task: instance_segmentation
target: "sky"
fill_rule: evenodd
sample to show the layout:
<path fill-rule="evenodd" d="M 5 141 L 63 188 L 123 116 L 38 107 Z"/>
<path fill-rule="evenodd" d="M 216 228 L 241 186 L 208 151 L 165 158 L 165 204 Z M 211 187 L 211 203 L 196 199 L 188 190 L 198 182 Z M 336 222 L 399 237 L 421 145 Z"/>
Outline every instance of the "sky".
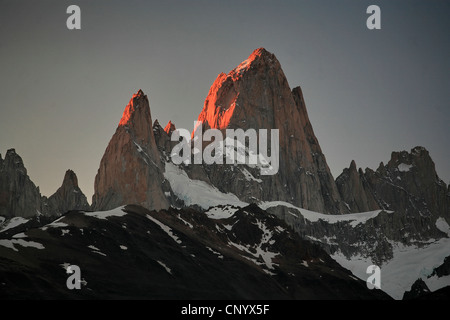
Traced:
<path fill-rule="evenodd" d="M 192 130 L 210 87 L 219 73 L 227 73 L 250 55 L 255 48 L 264 47 L 278 58 L 291 87 L 301 86 L 312 125 L 332 173 L 336 178 L 354 159 L 358 167 L 376 169 L 380 162 L 388 163 L 392 151 L 409 150 L 419 145 L 428 149 L 436 165 L 437 173 L 446 183 L 450 183 L 450 147 L 450 108 L 448 94 L 450 87 L 450 18 L 450 2 L 434 0 L 406 1 L 347 0 L 273 1 L 260 0 L 224 1 L 134 1 L 97 0 L 93 1 L 39 1 L 0 0 L 0 152 L 3 158 L 8 148 L 14 148 L 23 159 L 31 179 L 45 196 L 53 194 L 61 184 L 66 170 L 71 168 L 77 174 L 80 186 L 90 202 L 94 189 L 94 180 L 103 154 L 133 93 L 141 89 L 148 95 L 153 120 L 158 119 L 163 127 L 170 119 L 178 127 Z M 67 6 L 77 4 L 81 10 L 81 30 L 69 30 L 66 26 Z M 381 30 L 370 30 L 366 27 L 367 7 L 374 4 L 381 8 Z"/>

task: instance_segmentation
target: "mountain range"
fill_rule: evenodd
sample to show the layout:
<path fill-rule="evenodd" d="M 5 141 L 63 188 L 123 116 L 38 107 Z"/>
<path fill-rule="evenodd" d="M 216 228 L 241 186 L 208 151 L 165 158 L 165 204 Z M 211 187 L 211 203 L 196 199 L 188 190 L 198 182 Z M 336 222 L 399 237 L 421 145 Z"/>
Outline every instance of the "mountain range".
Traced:
<path fill-rule="evenodd" d="M 75 173 L 69 169 L 65 174 L 61 187 L 50 197 L 41 196 L 39 189 L 29 178 L 21 157 L 11 148 L 0 161 L 0 297 L 9 298 L 59 298 L 95 298 L 208 299 L 212 298 L 271 299 L 386 299 L 447 298 L 450 284 L 450 187 L 439 178 L 429 152 L 421 146 L 408 151 L 393 152 L 389 161 L 375 169 L 358 169 L 354 161 L 334 180 L 310 122 L 301 87 L 291 89 L 279 62 L 273 54 L 260 47 L 228 74 L 220 73 L 210 89 L 198 118 L 202 132 L 214 128 L 225 134 L 227 129 L 279 129 L 279 171 L 273 175 L 261 175 L 261 164 L 174 164 L 170 159 L 177 140 L 171 141 L 177 126 L 170 121 L 164 128 L 152 117 L 148 98 L 141 89 L 132 96 L 102 157 L 96 177 L 91 206 L 79 187 Z M 66 271 L 68 264 L 78 264 L 83 272 L 84 284 L 82 290 L 70 291 L 65 287 Z M 381 290 L 368 290 L 366 268 L 377 264 L 381 271 Z M 248 146 L 236 144 L 221 155 L 225 160 L 231 151 L 244 156 L 252 153 Z"/>

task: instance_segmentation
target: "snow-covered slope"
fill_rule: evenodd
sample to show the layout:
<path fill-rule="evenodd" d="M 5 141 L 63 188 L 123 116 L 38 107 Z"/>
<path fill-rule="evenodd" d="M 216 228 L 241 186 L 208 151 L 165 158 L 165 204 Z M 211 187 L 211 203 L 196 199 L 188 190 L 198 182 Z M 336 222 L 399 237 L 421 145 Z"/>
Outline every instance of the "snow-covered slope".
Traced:
<path fill-rule="evenodd" d="M 445 258 L 450 255 L 450 238 L 444 237 L 437 239 L 431 239 L 406 237 L 402 240 L 389 237 L 389 232 L 383 232 L 384 228 L 389 227 L 389 221 L 396 219 L 398 215 L 396 212 L 380 210 L 369 212 L 341 215 L 327 215 L 306 210 L 285 202 L 276 201 L 260 203 L 260 207 L 276 214 L 281 217 L 305 238 L 320 244 L 327 250 L 336 261 L 349 270 L 360 279 L 365 280 L 370 276 L 366 272 L 368 265 L 378 265 L 381 270 L 381 289 L 396 299 L 402 299 L 404 292 L 410 290 L 412 284 L 421 277 L 432 291 L 450 285 L 450 276 L 439 277 L 432 274 L 434 269 L 443 264 Z M 444 218 L 438 218 L 435 224 L 444 234 L 449 231 L 448 224 Z"/>
<path fill-rule="evenodd" d="M 431 276 L 434 269 L 443 263 L 444 259 L 450 254 L 450 238 L 444 238 L 421 247 L 413 246 L 406 246 L 398 242 L 391 242 L 393 249 L 393 258 L 379 266 L 381 271 L 381 289 L 387 293 L 395 299 L 402 299 L 404 292 L 409 290 L 414 282 L 420 277 L 424 281 L 432 292 L 446 286 L 450 286 L 450 276 L 444 277 Z M 375 264 L 370 257 L 359 255 L 355 255 L 349 258 L 338 251 L 331 256 L 340 264 L 351 271 L 356 276 L 365 281 L 369 275 L 366 272 L 368 266 Z"/>
<path fill-rule="evenodd" d="M 15 234 L 0 234 L 0 245 L 0 298 L 36 299 L 35 288 L 39 288 L 40 299 L 226 299 L 283 299 L 389 299 L 385 293 L 369 291 L 364 282 L 353 277 L 351 273 L 336 262 L 323 250 L 307 241 L 303 240 L 282 221 L 253 205 L 238 209 L 227 206 L 216 207 L 208 214 L 189 208 L 151 211 L 135 204 L 104 212 L 72 211 L 54 221 L 35 227 L 13 230 Z M 67 268 L 73 264 L 81 268 L 81 290 L 68 290 L 66 286 Z"/>

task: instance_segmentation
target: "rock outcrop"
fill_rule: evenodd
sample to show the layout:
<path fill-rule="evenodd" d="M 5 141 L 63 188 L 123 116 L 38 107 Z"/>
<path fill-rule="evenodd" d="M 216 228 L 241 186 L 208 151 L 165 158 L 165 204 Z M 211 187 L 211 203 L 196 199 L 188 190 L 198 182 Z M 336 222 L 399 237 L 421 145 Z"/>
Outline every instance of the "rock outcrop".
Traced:
<path fill-rule="evenodd" d="M 86 197 L 81 190 L 78 185 L 78 179 L 75 173 L 71 170 L 67 170 L 64 177 L 63 182 L 60 188 L 52 195 L 47 199 L 44 196 L 43 201 L 43 212 L 52 215 L 60 215 L 65 213 L 71 210 L 89 210 L 90 206 L 88 202 Z"/>
<path fill-rule="evenodd" d="M 352 161 L 349 168 L 344 169 L 342 174 L 335 180 L 342 199 L 348 207 L 351 212 L 364 212 L 381 209 L 373 197 L 373 192 L 367 182 L 361 169 L 357 170 L 355 161 Z"/>
<path fill-rule="evenodd" d="M 164 129 L 164 130 L 168 135 L 172 135 L 171 134 L 175 129 L 176 131 L 176 128 L 174 124 L 170 121 L 169 121 Z"/>
<path fill-rule="evenodd" d="M 304 237 L 319 242 L 329 253 L 343 255 L 348 259 L 364 258 L 381 266 L 393 259 L 395 254 L 402 248 L 424 249 L 448 238 L 450 234 L 450 212 L 448 186 L 437 176 L 434 164 L 427 150 L 422 147 L 416 147 L 409 151 L 393 152 L 390 160 L 385 166 L 382 162 L 377 170 L 357 170 L 354 161 L 336 180 L 342 198 L 348 205 L 355 215 L 344 215 L 331 220 L 285 205 L 275 206 L 267 210 L 282 218 Z"/>
<path fill-rule="evenodd" d="M 441 217 L 450 221 L 450 196 L 447 185 L 437 176 L 434 163 L 427 150 L 422 147 L 415 147 L 410 152 L 404 151 L 392 153 L 390 160 L 385 166 L 382 162 L 376 171 L 367 168 L 364 173 L 360 170 L 356 173 L 356 166 L 353 161 L 349 169 L 344 169 L 343 173 L 336 179 L 341 198 L 349 205 L 352 212 L 357 212 L 384 209 L 406 214 L 409 218 L 416 217 L 414 224 L 418 230 L 422 230 L 423 224 L 434 224 L 437 218 Z"/>
<path fill-rule="evenodd" d="M 163 176 L 164 164 L 161 160 L 155 140 L 153 131 L 149 104 L 147 96 L 140 89 L 131 99 L 125 109 L 121 120 L 102 158 L 95 180 L 94 188 L 93 205 L 94 210 L 106 210 L 128 204 L 137 204 L 152 210 L 160 210 L 169 206 L 162 187 L 164 178 Z"/>
<path fill-rule="evenodd" d="M 220 129 L 225 137 L 225 129 L 279 129 L 279 172 L 274 175 L 260 175 L 259 171 L 242 164 L 238 170 L 234 170 L 231 166 L 215 165 L 206 168 L 209 180 L 222 191 L 235 193 L 241 200 L 248 202 L 278 200 L 287 201 L 301 207 L 320 212 L 337 214 L 349 211 L 341 201 L 338 191 L 308 117 L 301 89 L 298 87 L 291 90 L 280 64 L 275 56 L 262 48 L 254 51 L 249 58 L 227 74 L 221 73 L 214 82 L 205 101 L 203 109 L 198 118 L 202 123 L 203 132 L 209 128 Z"/>
<path fill-rule="evenodd" d="M 169 122 L 164 129 L 160 125 L 158 120 L 156 119 L 153 124 L 153 132 L 155 139 L 155 141 L 162 158 L 166 161 L 169 161 L 170 156 L 170 152 L 174 146 L 178 142 L 171 142 L 171 133 L 175 130 L 175 126 L 169 120 Z"/>
<path fill-rule="evenodd" d="M 403 298 L 403 300 L 409 300 L 416 299 L 426 294 L 430 293 L 430 291 L 428 287 L 425 282 L 421 279 L 418 279 L 412 286 L 410 290 L 405 292 Z"/>
<path fill-rule="evenodd" d="M 41 197 L 39 189 L 30 179 L 28 175 L 22 159 L 15 151 L 15 149 L 9 149 L 6 154 L 5 159 L 0 158 L 0 216 L 3 216 L 7 218 L 16 217 L 23 217 L 25 218 L 32 217 L 41 212 Z"/>

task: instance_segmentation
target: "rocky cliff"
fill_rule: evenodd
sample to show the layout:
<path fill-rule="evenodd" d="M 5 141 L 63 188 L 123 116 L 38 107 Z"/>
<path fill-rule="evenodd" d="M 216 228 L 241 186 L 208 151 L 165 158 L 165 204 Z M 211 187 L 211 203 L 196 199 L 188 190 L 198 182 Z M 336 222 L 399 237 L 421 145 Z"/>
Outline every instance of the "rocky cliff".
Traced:
<path fill-rule="evenodd" d="M 342 203 L 338 191 L 308 117 L 301 89 L 298 87 L 291 90 L 280 64 L 275 55 L 262 48 L 256 50 L 243 62 L 227 74 L 221 73 L 211 87 L 198 120 L 202 122 L 202 132 L 210 128 L 221 130 L 225 136 L 226 129 L 279 129 L 279 172 L 274 175 L 262 175 L 250 166 L 242 165 L 236 170 L 229 166 L 215 165 L 205 168 L 209 179 L 213 185 L 225 192 L 232 192 L 244 201 L 250 202 L 270 200 L 283 200 L 308 209 L 320 212 L 337 214 L 349 211 Z"/>
<path fill-rule="evenodd" d="M 125 109 L 115 133 L 109 143 L 103 156 L 95 179 L 93 201 L 93 209 L 98 210 L 106 210 L 127 204 L 138 204 L 150 209 L 157 209 L 168 208 L 169 203 L 164 194 L 162 186 L 164 179 L 162 173 L 164 169 L 164 164 L 161 160 L 154 136 L 148 98 L 140 89 L 131 99 Z"/>
<path fill-rule="evenodd" d="M 15 149 L 8 149 L 4 160 L 0 154 L 0 215 L 8 218 L 15 217 L 32 217 L 41 212 L 41 196 L 39 190 L 31 180 L 28 175 L 22 159 L 15 151 Z"/>
<path fill-rule="evenodd" d="M 67 170 L 64 177 L 61 187 L 52 195 L 48 199 L 43 196 L 43 212 L 50 215 L 60 215 L 65 213 L 71 210 L 89 210 L 90 206 L 88 202 L 86 197 L 81 190 L 78 185 L 78 179 L 75 173 L 71 170 Z"/>
<path fill-rule="evenodd" d="M 360 212 L 381 209 L 394 211 L 398 217 L 403 216 L 396 227 L 397 229 L 390 232 L 393 238 L 400 239 L 409 235 L 422 238 L 438 238 L 442 236 L 442 232 L 435 225 L 437 220 L 441 218 L 450 223 L 450 195 L 448 191 L 448 187 L 437 175 L 434 164 L 427 150 L 422 147 L 416 147 L 409 151 L 393 152 L 389 161 L 385 166 L 382 162 L 376 171 L 368 168 L 363 172 L 362 170 L 356 171 L 356 165 L 353 161 L 349 169 L 345 169 L 336 180 L 342 199 L 348 204 L 353 212 Z"/>

